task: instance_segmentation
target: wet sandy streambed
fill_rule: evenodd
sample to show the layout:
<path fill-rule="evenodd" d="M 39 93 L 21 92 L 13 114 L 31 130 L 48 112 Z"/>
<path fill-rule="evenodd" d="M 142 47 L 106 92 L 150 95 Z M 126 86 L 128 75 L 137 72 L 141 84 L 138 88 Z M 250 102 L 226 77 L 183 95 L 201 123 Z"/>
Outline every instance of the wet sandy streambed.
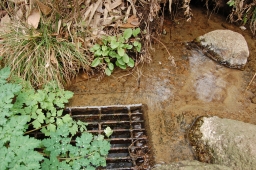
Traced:
<path fill-rule="evenodd" d="M 93 106 L 137 104 L 140 103 L 147 105 L 147 111 L 145 117 L 149 125 L 148 131 L 152 144 L 151 153 L 152 151 L 156 163 L 168 163 L 180 160 L 193 160 L 194 158 L 191 150 L 185 138 L 186 134 L 186 130 L 196 117 L 200 116 L 213 115 L 242 121 L 254 124 L 256 124 L 256 106 L 255 89 L 256 83 L 253 82 L 248 91 L 245 90 L 256 70 L 255 64 L 256 44 L 256 40 L 251 39 L 251 34 L 249 30 L 244 31 L 240 30 L 238 26 L 228 24 L 225 18 L 216 14 L 212 14 L 209 20 L 206 16 L 206 11 L 192 7 L 194 16 L 191 23 L 187 23 L 182 17 L 177 15 L 175 21 L 165 20 L 164 27 L 167 32 L 167 35 L 162 35 L 160 39 L 167 47 L 175 59 L 176 67 L 173 67 L 170 59 L 164 47 L 160 43 L 154 46 L 155 50 L 153 53 L 152 63 L 141 65 L 132 74 L 127 75 L 129 72 L 118 70 L 110 77 L 105 77 L 99 81 L 96 77 L 88 80 L 83 80 L 82 75 L 77 79 L 69 89 L 75 93 L 74 97 L 69 104 L 69 106 Z M 245 70 L 241 71 L 224 67 L 211 60 L 198 51 L 187 52 L 184 43 L 191 41 L 198 36 L 213 30 L 227 28 L 239 32 L 246 38 L 250 51 L 250 56 Z"/>

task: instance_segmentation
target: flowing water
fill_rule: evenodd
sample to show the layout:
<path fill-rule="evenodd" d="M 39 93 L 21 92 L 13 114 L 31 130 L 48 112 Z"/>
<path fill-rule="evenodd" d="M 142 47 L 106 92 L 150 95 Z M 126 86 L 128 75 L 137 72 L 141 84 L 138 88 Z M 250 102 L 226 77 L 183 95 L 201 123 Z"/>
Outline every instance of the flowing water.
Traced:
<path fill-rule="evenodd" d="M 251 34 L 249 30 L 243 31 L 236 26 L 227 23 L 226 18 L 215 14 L 211 15 L 210 19 L 206 17 L 206 11 L 203 9 L 191 8 L 194 15 L 191 23 L 186 22 L 182 15 L 177 15 L 174 21 L 166 19 L 164 23 L 164 28 L 167 33 L 159 38 L 166 46 L 175 60 L 176 67 L 173 66 L 172 61 L 165 49 L 161 44 L 154 45 L 155 50 L 152 54 L 152 63 L 141 65 L 130 74 L 129 72 L 118 70 L 110 77 L 105 77 L 100 81 L 96 78 L 92 78 L 84 81 L 82 73 L 69 89 L 76 93 L 68 106 L 96 106 L 125 104 L 134 104 L 141 103 L 147 105 L 147 109 L 145 117 L 149 125 L 148 132 L 151 139 L 152 152 L 156 163 L 168 163 L 181 160 L 190 160 L 194 159 L 192 152 L 186 140 L 186 131 L 195 118 L 199 116 L 210 116 L 214 115 L 256 124 L 256 100 L 255 96 L 256 90 L 254 81 L 250 86 L 249 90 L 245 91 L 256 69 L 255 59 L 256 49 L 256 41 L 251 38 Z M 185 46 L 186 42 L 191 41 L 198 36 L 217 29 L 228 29 L 242 33 L 247 40 L 250 51 L 250 56 L 245 70 L 243 71 L 227 68 L 218 64 L 205 56 L 199 51 L 188 51 Z"/>

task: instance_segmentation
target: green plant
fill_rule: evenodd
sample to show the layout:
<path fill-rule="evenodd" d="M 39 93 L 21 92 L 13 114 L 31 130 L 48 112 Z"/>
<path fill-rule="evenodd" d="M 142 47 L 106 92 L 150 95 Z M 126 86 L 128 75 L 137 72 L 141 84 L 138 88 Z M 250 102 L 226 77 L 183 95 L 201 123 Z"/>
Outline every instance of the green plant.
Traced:
<path fill-rule="evenodd" d="M 92 62 L 91 66 L 94 67 L 100 66 L 104 68 L 105 72 L 106 75 L 110 76 L 112 73 L 114 69 L 115 65 L 121 68 L 122 69 L 126 69 L 128 65 L 130 67 L 134 67 L 134 60 L 130 57 L 128 56 L 127 52 L 139 52 L 141 51 L 141 47 L 140 38 L 138 38 L 138 34 L 140 33 L 140 29 L 139 28 L 135 29 L 131 29 L 129 28 L 124 31 L 122 35 L 114 36 L 107 36 L 102 38 L 102 44 L 95 44 L 90 50 L 94 55 L 95 58 Z"/>
<path fill-rule="evenodd" d="M 3 40 L 1 43 L 1 48 L 3 59 L 3 63 L 6 65 L 11 66 L 12 75 L 16 75 L 23 78 L 25 80 L 30 81 L 33 86 L 40 87 L 48 82 L 53 80 L 57 82 L 59 86 L 66 83 L 79 72 L 79 69 L 86 68 L 89 64 L 86 57 L 82 52 L 77 49 L 73 43 L 66 40 L 55 35 L 55 31 L 50 24 L 48 25 L 45 23 L 41 22 L 40 26 L 37 30 L 28 28 L 19 23 L 19 26 L 13 25 L 10 26 L 10 32 L 1 32 L 0 36 Z"/>
<path fill-rule="evenodd" d="M 231 7 L 235 6 L 235 0 L 230 0 L 226 3 Z"/>
<path fill-rule="evenodd" d="M 13 81 L 6 81 L 10 75 L 10 68 L 6 67 L 0 70 L 0 151 L 1 162 L 0 167 L 1 170 L 12 169 L 49 169 L 94 169 L 99 166 L 106 166 L 105 158 L 110 148 L 109 142 L 105 140 L 103 135 L 94 136 L 86 131 L 86 123 L 79 121 L 75 121 L 67 114 L 63 114 L 64 103 L 68 103 L 68 99 L 72 97 L 72 93 L 61 89 L 54 83 L 47 84 L 43 89 L 35 91 L 29 83 L 25 83 L 20 79 Z M 39 139 L 29 136 L 32 132 L 41 130 L 46 135 L 44 139 Z M 106 129 L 106 135 L 109 136 L 111 129 Z M 77 135 L 78 130 L 82 135 Z"/>

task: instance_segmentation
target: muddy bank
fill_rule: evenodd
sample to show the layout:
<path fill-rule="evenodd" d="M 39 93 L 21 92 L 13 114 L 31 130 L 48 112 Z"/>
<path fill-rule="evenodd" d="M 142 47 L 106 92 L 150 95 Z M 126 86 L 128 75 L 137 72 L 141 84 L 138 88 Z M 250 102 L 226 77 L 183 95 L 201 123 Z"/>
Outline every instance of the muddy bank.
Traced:
<path fill-rule="evenodd" d="M 80 79 L 68 89 L 74 91 L 75 95 L 69 105 L 72 106 L 84 106 L 130 104 L 142 103 L 148 106 L 147 115 L 149 127 L 148 131 L 151 137 L 152 145 L 151 151 L 153 152 L 156 163 L 169 163 L 175 161 L 194 159 L 192 152 L 185 138 L 186 132 L 190 125 L 197 116 L 217 116 L 246 122 L 256 124 L 256 105 L 251 102 L 255 95 L 255 88 L 256 84 L 253 82 L 248 91 L 245 90 L 256 70 L 256 62 L 254 57 L 256 53 L 256 42 L 251 38 L 251 34 L 249 30 L 243 31 L 238 27 L 226 23 L 226 19 L 213 13 L 210 19 L 206 18 L 206 11 L 192 7 L 194 16 L 189 24 L 183 17 L 183 13 L 176 15 L 175 20 L 170 22 L 167 17 L 163 25 L 167 33 L 159 38 L 166 46 L 174 58 L 177 66 L 173 67 L 172 62 L 165 49 L 161 44 L 154 45 L 153 60 L 148 66 L 147 64 L 141 65 L 130 73 L 122 70 L 117 71 L 110 77 L 105 77 L 100 81 L 96 78 L 85 80 L 80 75 Z M 249 47 L 250 53 L 249 59 L 244 71 L 230 69 L 220 65 L 210 59 L 197 51 L 188 52 L 184 44 L 203 34 L 216 29 L 226 29 L 226 28 L 239 32 L 246 38 Z"/>

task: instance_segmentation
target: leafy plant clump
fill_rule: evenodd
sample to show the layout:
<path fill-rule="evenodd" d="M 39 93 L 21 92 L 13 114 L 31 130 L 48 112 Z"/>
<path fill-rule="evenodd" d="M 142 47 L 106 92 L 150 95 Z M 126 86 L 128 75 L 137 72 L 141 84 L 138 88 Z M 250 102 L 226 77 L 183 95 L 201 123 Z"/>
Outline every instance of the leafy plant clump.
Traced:
<path fill-rule="evenodd" d="M 233 22 L 241 21 L 243 26 L 248 23 L 249 23 L 250 29 L 254 36 L 256 33 L 256 2 L 254 1 L 233 0 L 230 0 L 226 3 L 231 7 L 232 7 L 232 11 L 230 15 L 229 16 L 230 21 Z"/>
<path fill-rule="evenodd" d="M 114 36 L 107 36 L 102 38 L 102 44 L 95 44 L 90 50 L 94 55 L 94 59 L 91 65 L 93 67 L 101 66 L 105 71 L 105 74 L 109 76 L 111 75 L 113 71 L 115 66 L 117 66 L 122 69 L 126 69 L 128 67 L 126 66 L 133 67 L 134 67 L 135 63 L 133 59 L 126 54 L 129 52 L 140 52 L 141 50 L 141 46 L 140 39 L 137 35 L 141 32 L 139 28 L 135 29 L 131 29 L 129 28 L 124 31 L 122 35 Z"/>
<path fill-rule="evenodd" d="M 0 157 L 1 161 L 0 170 L 15 169 L 24 169 L 28 170 L 33 169 L 63 169 L 67 170 L 80 169 L 94 169 L 99 166 L 106 166 L 105 158 L 110 148 L 109 142 L 105 140 L 103 135 L 98 135 L 94 136 L 86 131 L 86 123 L 79 121 L 74 121 L 69 114 L 63 114 L 64 105 L 73 94 L 70 92 L 59 89 L 55 83 L 50 83 L 40 90 L 35 91 L 29 83 L 25 83 L 21 80 L 13 82 L 7 81 L 10 74 L 10 68 L 6 67 L 0 70 L 0 108 L 1 112 L 0 117 Z M 42 139 L 36 139 L 31 134 L 40 130 L 45 137 Z M 106 133 L 108 137 L 111 133 L 111 129 L 107 128 Z M 81 135 L 77 135 L 77 132 L 81 132 Z"/>

